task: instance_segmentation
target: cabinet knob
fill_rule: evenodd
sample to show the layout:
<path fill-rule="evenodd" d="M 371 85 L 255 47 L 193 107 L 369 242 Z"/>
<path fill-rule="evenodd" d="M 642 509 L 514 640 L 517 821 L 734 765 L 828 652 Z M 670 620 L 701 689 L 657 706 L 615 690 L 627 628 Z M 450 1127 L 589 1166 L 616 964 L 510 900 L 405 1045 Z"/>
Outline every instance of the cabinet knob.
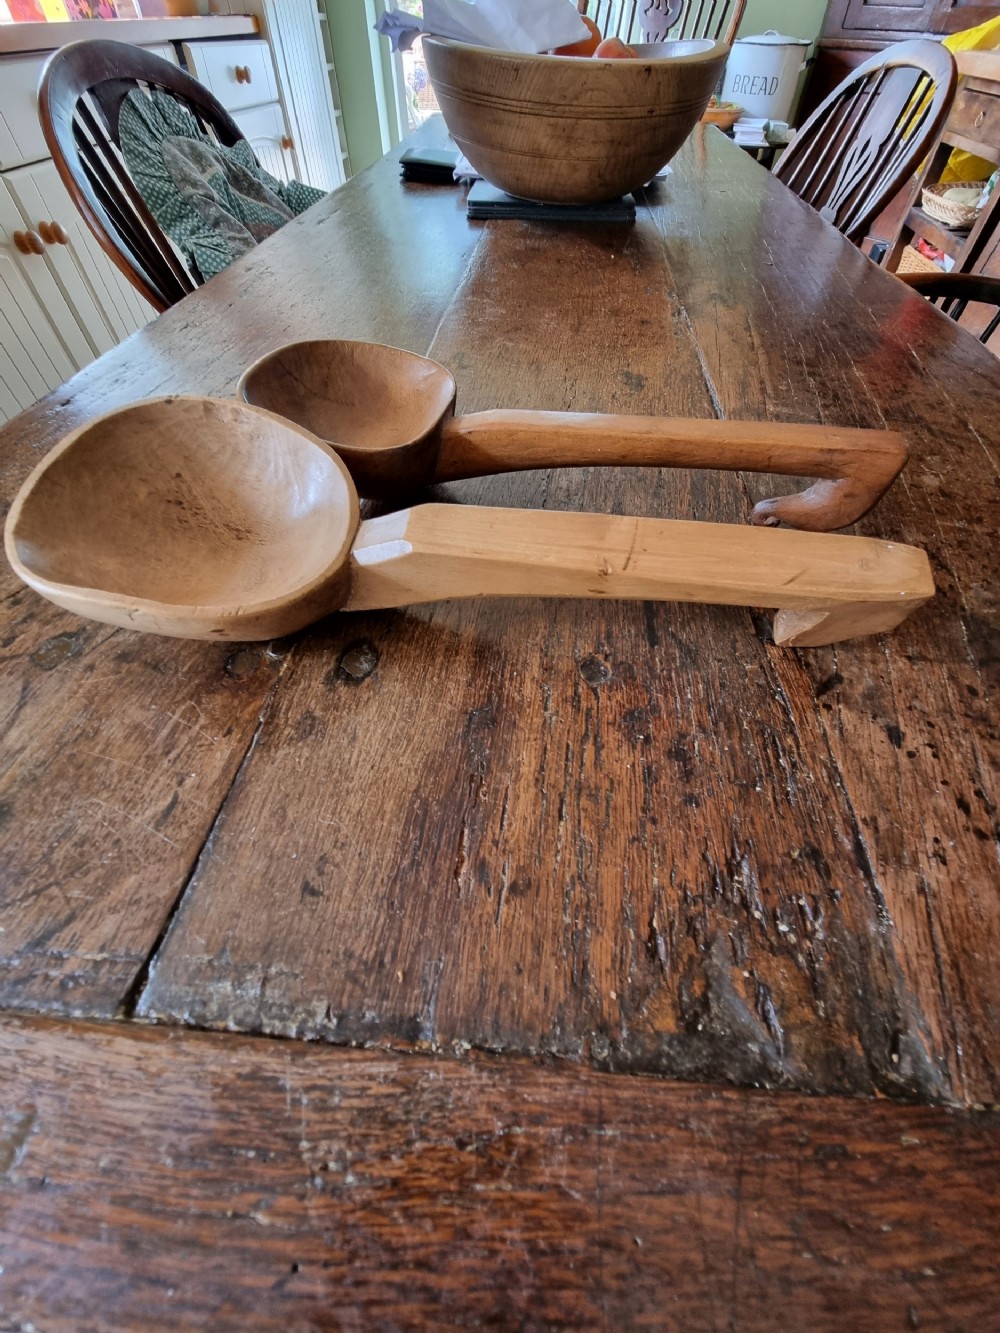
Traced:
<path fill-rule="evenodd" d="M 247 66 L 237 66 L 235 68 L 235 76 L 238 83 L 252 84 L 252 70 Z"/>
<path fill-rule="evenodd" d="M 55 244 L 68 245 L 70 241 L 69 234 L 61 224 L 53 221 L 43 221 L 38 224 L 38 231 L 43 241 L 47 244 Z"/>
<path fill-rule="evenodd" d="M 37 232 L 30 230 L 28 231 L 16 231 L 12 233 L 12 241 L 18 252 L 24 255 L 33 254 L 40 255 L 44 253 L 44 242 Z"/>
<path fill-rule="evenodd" d="M 986 115 L 985 110 L 980 110 L 974 122 L 974 128 L 979 128 L 984 122 Z"/>
<path fill-rule="evenodd" d="M 294 146 L 292 138 L 287 135 L 283 135 L 280 140 L 280 145 L 283 150 L 291 150 Z"/>

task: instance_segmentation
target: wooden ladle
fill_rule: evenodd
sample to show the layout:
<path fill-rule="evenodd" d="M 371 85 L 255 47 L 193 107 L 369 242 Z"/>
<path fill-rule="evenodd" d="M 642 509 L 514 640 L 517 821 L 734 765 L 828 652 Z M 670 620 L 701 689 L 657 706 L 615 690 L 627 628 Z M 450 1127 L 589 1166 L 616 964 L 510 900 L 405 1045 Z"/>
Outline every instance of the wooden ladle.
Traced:
<path fill-rule="evenodd" d="M 336 449 L 347 465 L 361 496 L 388 500 L 429 484 L 510 471 L 569 466 L 658 466 L 743 470 L 823 478 L 804 492 L 760 501 L 752 512 L 751 523 L 773 525 L 782 522 L 805 530 L 828 531 L 854 524 L 877 503 L 907 461 L 907 447 L 896 432 L 779 423 L 681 419 L 498 409 L 455 417 L 456 382 L 450 372 L 437 362 L 395 347 L 358 341 L 323 340 L 293 343 L 270 352 L 243 374 L 238 391 L 245 401 L 272 410 L 309 429 Z"/>
<path fill-rule="evenodd" d="M 30 474 L 12 505 L 5 528 L 6 553 L 15 571 L 38 592 L 69 611 L 113 624 L 166 635 L 223 640 L 263 640 L 293 632 L 336 610 L 364 610 L 461 597 L 536 596 L 660 599 L 778 607 L 775 641 L 805 647 L 892 628 L 934 592 L 927 559 L 920 549 L 865 538 L 695 522 L 429 504 L 359 523 L 357 492 L 341 459 L 320 438 L 276 415 L 232 400 L 178 397 L 145 401 L 99 418 L 68 435 Z"/>

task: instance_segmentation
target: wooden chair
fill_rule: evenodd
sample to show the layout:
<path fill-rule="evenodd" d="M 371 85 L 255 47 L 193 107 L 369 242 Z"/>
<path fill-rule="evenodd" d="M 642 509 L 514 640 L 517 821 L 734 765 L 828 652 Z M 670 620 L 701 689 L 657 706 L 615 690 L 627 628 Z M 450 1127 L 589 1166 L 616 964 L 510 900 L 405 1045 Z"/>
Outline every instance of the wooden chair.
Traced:
<path fill-rule="evenodd" d="M 667 35 L 670 40 L 704 38 L 732 42 L 743 16 L 747 0 L 653 0 L 653 4 L 662 16 L 665 26 L 670 26 Z M 578 12 L 589 14 L 605 37 L 617 36 L 627 43 L 643 41 L 642 22 L 644 13 L 651 8 L 650 0 L 588 0 L 578 0 Z"/>
<path fill-rule="evenodd" d="M 774 174 L 856 244 L 863 239 L 868 226 L 928 156 L 947 117 L 955 93 L 957 74 L 953 55 L 938 43 L 925 40 L 894 44 L 857 67 L 806 121 L 777 163 Z"/>
<path fill-rule="evenodd" d="M 1000 327 L 1000 278 L 964 273 L 906 273 L 895 275 L 913 289 L 923 295 L 956 322 L 960 321 L 970 302 L 994 307 L 995 312 L 977 336 L 985 345 Z"/>
<path fill-rule="evenodd" d="M 244 137 L 227 112 L 203 86 L 170 63 L 142 49 L 116 41 L 94 40 L 75 43 L 56 51 L 45 65 L 39 88 L 39 114 L 43 132 L 59 174 L 85 221 L 112 260 L 156 310 L 163 311 L 201 284 L 201 276 L 186 263 L 158 225 L 131 180 L 120 151 L 119 114 L 124 98 L 135 89 L 160 89 L 174 96 L 194 115 L 202 129 L 228 148 Z"/>

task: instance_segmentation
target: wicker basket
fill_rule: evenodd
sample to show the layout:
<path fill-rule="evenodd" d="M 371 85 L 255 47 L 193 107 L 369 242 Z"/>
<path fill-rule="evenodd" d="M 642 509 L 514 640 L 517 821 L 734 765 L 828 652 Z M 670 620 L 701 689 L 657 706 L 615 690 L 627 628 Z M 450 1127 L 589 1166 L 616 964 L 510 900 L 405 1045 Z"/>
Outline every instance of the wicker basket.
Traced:
<path fill-rule="evenodd" d="M 913 273 L 922 272 L 939 273 L 943 271 L 938 265 L 911 246 L 905 246 L 902 251 L 895 272 L 900 273 L 912 272 Z"/>
<path fill-rule="evenodd" d="M 980 195 L 987 182 L 952 182 L 945 184 L 935 184 L 924 187 L 921 200 L 924 211 L 931 217 L 949 227 L 956 228 L 970 227 L 975 221 L 979 211 L 976 205 L 966 205 L 942 198 L 947 191 L 957 188 L 977 189 Z"/>

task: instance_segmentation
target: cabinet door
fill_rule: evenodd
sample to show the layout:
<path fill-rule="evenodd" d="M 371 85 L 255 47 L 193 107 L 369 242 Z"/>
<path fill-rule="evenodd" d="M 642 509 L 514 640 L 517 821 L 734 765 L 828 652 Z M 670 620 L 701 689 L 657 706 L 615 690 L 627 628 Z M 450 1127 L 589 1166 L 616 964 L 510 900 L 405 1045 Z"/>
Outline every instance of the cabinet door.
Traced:
<path fill-rule="evenodd" d="M 252 6 L 262 19 L 273 47 L 282 98 L 298 158 L 299 180 L 329 192 L 347 179 L 331 85 L 332 59 L 326 49 L 325 38 L 315 0 L 260 0 Z"/>
<path fill-rule="evenodd" d="M 228 111 L 233 112 L 256 105 L 263 105 L 278 100 L 278 90 L 270 51 L 265 40 L 184 43 L 183 48 L 185 60 L 192 75 L 207 87 Z"/>
<path fill-rule="evenodd" d="M 24 278 L 18 255 L 0 232 L 0 420 L 7 420 L 32 404 L 70 377 L 74 367 L 33 291 Z M 30 255 L 43 264 L 45 258 Z"/>
<path fill-rule="evenodd" d="M 0 57 L 0 88 L 4 92 L 0 101 L 0 169 L 4 170 L 28 162 L 42 160 L 50 155 L 42 132 L 37 109 L 37 84 L 46 57 L 35 55 L 23 57 Z"/>
<path fill-rule="evenodd" d="M 925 32 L 930 30 L 933 16 L 941 0 L 849 0 L 843 25 L 845 29 L 860 30 L 873 33 L 885 31 L 906 32 Z"/>
<path fill-rule="evenodd" d="M 57 222 L 65 231 L 69 243 L 46 245 L 46 257 L 93 350 L 86 360 L 109 349 L 154 317 L 155 313 L 104 252 L 80 216 L 50 160 L 7 173 L 5 179 L 26 223 L 37 232 L 41 222 Z"/>
<path fill-rule="evenodd" d="M 938 0 L 937 9 L 931 27 L 931 32 L 947 34 L 971 28 L 992 19 L 1000 17 L 1000 3 L 984 4 L 979 0 Z"/>
<path fill-rule="evenodd" d="M 147 45 L 144 49 L 176 66 L 179 66 L 179 61 L 173 46 L 169 43 L 158 43 L 160 44 Z"/>
<path fill-rule="evenodd" d="M 234 119 L 253 150 L 262 168 L 277 179 L 286 182 L 296 177 L 296 164 L 294 152 L 281 109 L 278 103 L 235 114 Z"/>
<path fill-rule="evenodd" d="M 26 216 L 18 206 L 17 197 L 10 185 L 17 171 L 0 176 L 0 247 L 19 271 L 20 279 L 30 291 L 32 303 L 45 312 L 45 323 L 63 349 L 62 365 L 66 372 L 56 383 L 95 358 L 97 349 L 87 334 L 61 285 L 49 260 L 49 250 L 56 247 L 43 247 L 42 253 L 20 254 L 13 243 L 14 233 L 32 230 L 37 231 L 37 210 Z"/>

